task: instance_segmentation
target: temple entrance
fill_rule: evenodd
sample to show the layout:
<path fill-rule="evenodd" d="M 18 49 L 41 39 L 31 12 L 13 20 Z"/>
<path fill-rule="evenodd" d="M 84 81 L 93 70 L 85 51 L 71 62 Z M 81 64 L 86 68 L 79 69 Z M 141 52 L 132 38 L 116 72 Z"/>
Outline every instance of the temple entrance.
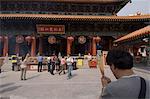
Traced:
<path fill-rule="evenodd" d="M 9 55 L 19 54 L 19 56 L 21 56 L 26 55 L 26 54 L 31 52 L 31 44 L 26 42 L 25 39 L 23 42 L 19 43 L 16 42 L 16 36 L 15 35 L 10 37 L 9 38 L 9 42 L 8 46 L 10 49 L 8 51 Z"/>
<path fill-rule="evenodd" d="M 0 56 L 4 55 L 3 54 L 3 43 L 4 42 L 0 41 Z"/>
<path fill-rule="evenodd" d="M 82 36 L 76 37 L 75 38 L 73 45 L 73 53 L 72 51 L 73 55 L 78 55 L 80 53 L 82 55 L 88 54 L 89 50 L 90 42 L 89 44 L 90 41 L 87 37 Z"/>
<path fill-rule="evenodd" d="M 59 36 L 44 36 L 43 39 L 43 48 L 42 46 L 43 50 L 43 55 L 48 56 L 54 54 L 59 55 L 57 54 L 61 53 L 61 55 L 66 55 L 66 49 L 67 43 L 66 38 Z M 57 41 L 54 40 L 55 38 L 56 40 Z M 53 40 L 48 40 L 51 39 Z M 51 37 L 53 38 L 50 38 Z"/>
<path fill-rule="evenodd" d="M 26 53 L 31 53 L 31 45 L 27 44 L 27 42 L 25 42 L 20 44 L 19 45 L 19 55 L 21 55 L 22 56 L 28 54 Z"/>

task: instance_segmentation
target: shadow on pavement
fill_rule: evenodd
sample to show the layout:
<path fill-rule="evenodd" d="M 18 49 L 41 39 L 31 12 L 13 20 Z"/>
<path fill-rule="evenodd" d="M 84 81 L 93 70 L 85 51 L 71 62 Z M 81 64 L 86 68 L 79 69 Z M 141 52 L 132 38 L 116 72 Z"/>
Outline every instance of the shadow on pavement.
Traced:
<path fill-rule="evenodd" d="M 12 85 L 16 83 L 8 83 L 0 85 L 0 88 L 6 87 Z"/>
<path fill-rule="evenodd" d="M 6 78 L 8 76 L 1 76 L 0 79 Z"/>
<path fill-rule="evenodd" d="M 15 90 L 19 88 L 20 87 L 22 86 L 11 86 L 13 87 L 9 87 L 1 90 L 0 91 L 1 94 L 6 92 Z"/>
<path fill-rule="evenodd" d="M 73 78 L 78 75 L 76 74 L 72 74 L 71 78 Z"/>
<path fill-rule="evenodd" d="M 36 75 L 35 75 L 31 77 L 28 77 L 27 80 L 35 78 L 40 76 L 40 74 Z"/>

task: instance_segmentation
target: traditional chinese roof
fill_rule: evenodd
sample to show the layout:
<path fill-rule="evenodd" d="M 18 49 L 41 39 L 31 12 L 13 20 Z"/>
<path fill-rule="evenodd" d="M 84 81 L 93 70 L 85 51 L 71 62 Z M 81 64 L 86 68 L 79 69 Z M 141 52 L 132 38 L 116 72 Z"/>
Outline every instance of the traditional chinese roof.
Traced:
<path fill-rule="evenodd" d="M 143 28 L 135 31 L 124 36 L 114 41 L 115 42 L 120 42 L 129 41 L 133 39 L 141 37 L 145 35 L 149 35 L 150 38 L 150 26 L 147 26 Z"/>
<path fill-rule="evenodd" d="M 3 1 L 44 1 L 57 2 L 67 2 L 80 3 L 112 3 L 117 2 L 128 1 L 130 0 L 0 0 Z"/>
<path fill-rule="evenodd" d="M 60 20 L 75 21 L 146 21 L 150 20 L 150 15 L 146 15 L 132 16 L 100 16 L 84 15 L 62 15 L 46 14 L 0 14 L 0 19 L 6 20 L 9 19 L 21 19 L 25 20 L 25 19 L 29 20 L 27 19 L 40 20 Z"/>
<path fill-rule="evenodd" d="M 19 3 L 24 4 L 24 8 L 25 8 L 28 6 L 30 6 L 30 7 L 25 10 L 31 10 L 31 11 L 34 9 L 31 9 L 31 6 L 30 4 L 35 3 L 36 6 L 36 4 L 39 5 L 43 3 L 46 4 L 44 3 L 49 4 L 53 4 L 54 2 L 54 5 L 52 5 L 57 7 L 58 5 L 63 7 L 63 5 L 59 5 L 59 4 L 70 4 L 70 7 L 67 7 L 67 9 L 72 9 L 73 7 L 71 6 L 75 6 L 79 5 L 77 6 L 82 5 L 79 7 L 83 7 L 83 9 L 87 7 L 84 6 L 87 4 L 87 6 L 93 6 L 94 10 L 95 8 L 94 7 L 97 7 L 97 5 L 102 8 L 99 8 L 98 12 L 101 12 L 107 14 L 105 13 L 109 14 L 107 13 L 111 14 L 115 14 L 114 15 L 119 12 L 121 8 L 122 8 L 130 1 L 132 0 L 1 0 L 2 10 L 6 10 L 9 9 L 8 12 L 9 11 L 15 11 L 16 9 L 16 8 L 15 4 Z M 10 9 L 6 5 L 10 3 L 12 6 L 13 4 L 15 9 L 11 8 L 13 9 Z M 41 9 L 44 7 L 44 6 L 40 8 Z M 37 12 L 39 11 L 35 10 L 33 11 L 37 11 Z M 76 6 L 75 9 L 77 9 Z M 24 3 L 29 3 L 27 4 Z M 88 5 L 91 4 L 92 4 L 92 5 Z M 95 5 L 96 3 L 96 6 L 94 6 Z M 19 8 L 22 9 L 23 9 L 23 8 Z M 19 4 L 18 6 L 20 6 Z M 39 10 L 41 11 L 43 10 Z M 17 10 L 18 12 L 18 9 Z"/>

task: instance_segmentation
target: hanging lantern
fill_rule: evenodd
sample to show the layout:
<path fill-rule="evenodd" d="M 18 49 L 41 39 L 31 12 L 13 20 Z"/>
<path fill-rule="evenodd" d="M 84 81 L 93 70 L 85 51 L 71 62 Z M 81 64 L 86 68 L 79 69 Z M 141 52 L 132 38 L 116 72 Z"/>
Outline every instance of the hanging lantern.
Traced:
<path fill-rule="evenodd" d="M 6 40 L 8 40 L 8 37 L 6 36 L 3 38 Z"/>
<path fill-rule="evenodd" d="M 86 42 L 86 38 L 84 36 L 80 36 L 78 39 L 78 41 L 80 44 L 84 44 Z"/>
<path fill-rule="evenodd" d="M 33 37 L 35 36 L 31 37 L 32 39 L 33 40 L 37 38 Z"/>
<path fill-rule="evenodd" d="M 0 36 L 0 42 L 4 41 L 3 40 L 3 36 Z"/>
<path fill-rule="evenodd" d="M 102 40 L 101 39 L 98 35 L 95 39 L 96 43 L 98 43 Z"/>
<path fill-rule="evenodd" d="M 25 39 L 28 43 L 29 46 L 30 42 L 31 44 L 32 38 L 31 36 L 27 36 Z"/>
<path fill-rule="evenodd" d="M 29 43 L 30 43 L 32 39 L 32 37 L 30 36 L 28 36 L 24 39 Z"/>
<path fill-rule="evenodd" d="M 16 43 L 23 43 L 24 41 L 24 37 L 22 35 L 18 35 L 16 38 Z"/>
<path fill-rule="evenodd" d="M 48 42 L 51 44 L 55 44 L 56 43 L 56 39 L 55 36 L 49 36 L 48 38 Z"/>
<path fill-rule="evenodd" d="M 75 39 L 71 36 L 66 39 L 72 42 L 74 40 Z"/>

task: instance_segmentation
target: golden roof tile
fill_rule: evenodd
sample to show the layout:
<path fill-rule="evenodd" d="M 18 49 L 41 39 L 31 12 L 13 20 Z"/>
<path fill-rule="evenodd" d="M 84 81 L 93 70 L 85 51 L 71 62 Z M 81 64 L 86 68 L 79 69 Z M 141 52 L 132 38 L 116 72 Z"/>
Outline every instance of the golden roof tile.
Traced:
<path fill-rule="evenodd" d="M 150 15 L 146 15 L 132 16 L 100 16 L 84 15 L 62 15 L 46 14 L 0 14 L 0 19 L 19 19 L 17 18 L 22 19 L 47 19 L 62 20 L 70 20 L 77 21 L 75 20 L 82 21 L 136 21 L 141 20 L 141 21 L 145 19 L 148 20 L 150 20 Z"/>
<path fill-rule="evenodd" d="M 124 0 L 0 0 L 3 1 L 44 1 L 57 2 L 72 2 L 77 3 L 75 2 L 80 3 L 108 3 L 119 2 L 126 1 Z M 130 0 L 125 0 L 128 1 Z"/>
<path fill-rule="evenodd" d="M 122 37 L 114 41 L 115 42 L 119 42 L 131 39 L 132 38 L 139 37 L 145 35 L 150 35 L 150 26 L 149 25 L 141 29 L 137 30 Z"/>

